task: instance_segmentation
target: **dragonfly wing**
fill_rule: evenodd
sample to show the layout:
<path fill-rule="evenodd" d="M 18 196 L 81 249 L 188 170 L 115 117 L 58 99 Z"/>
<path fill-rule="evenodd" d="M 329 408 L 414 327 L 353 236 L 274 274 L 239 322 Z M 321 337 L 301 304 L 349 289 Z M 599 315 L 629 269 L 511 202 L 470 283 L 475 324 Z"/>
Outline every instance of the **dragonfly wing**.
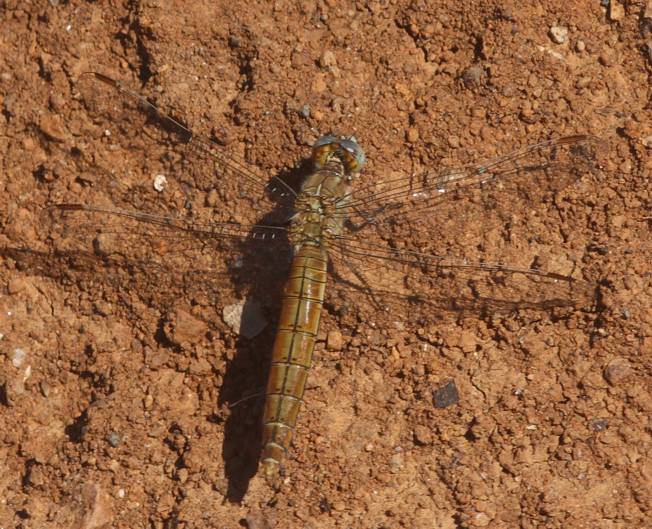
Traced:
<path fill-rule="evenodd" d="M 583 173 L 592 169 L 600 142 L 596 137 L 585 135 L 574 135 L 543 141 L 475 165 L 438 171 L 426 171 L 421 173 L 373 183 L 355 191 L 355 198 L 342 202 L 342 214 L 349 218 L 364 220 L 380 220 L 407 216 L 420 216 L 434 210 L 434 206 L 464 196 L 490 196 L 494 190 L 506 195 L 519 194 L 532 200 L 562 190 L 578 180 Z"/>
<path fill-rule="evenodd" d="M 77 148 L 78 182 L 106 194 L 114 205 L 121 208 L 167 214 L 209 204 L 214 210 L 217 220 L 245 223 L 265 222 L 279 224 L 286 222 L 291 213 L 295 193 L 279 177 L 264 178 L 239 158 L 230 154 L 213 140 L 201 136 L 133 90 L 102 74 L 90 73 L 81 76 L 77 84 L 81 100 L 85 108 L 84 142 Z M 62 202 L 71 197 L 61 197 Z M 155 183 L 161 192 L 155 191 Z"/>
<path fill-rule="evenodd" d="M 334 268 L 349 276 L 360 292 L 389 299 L 419 300 L 411 314 L 438 312 L 432 309 L 508 311 L 523 308 L 544 308 L 572 304 L 590 304 L 591 288 L 581 284 L 574 265 L 581 257 L 578 247 L 573 247 L 571 221 L 575 222 L 572 201 L 564 195 L 572 184 L 593 177 L 596 140 L 588 136 L 572 136 L 542 142 L 475 166 L 393 180 L 358 191 L 341 210 L 342 214 L 352 213 L 348 234 L 336 240 L 332 246 Z"/>
<path fill-rule="evenodd" d="M 591 284 L 566 275 L 488 262 L 474 263 L 447 256 L 392 249 L 376 245 L 340 240 L 331 248 L 332 270 L 337 279 L 333 288 L 334 295 L 349 299 L 356 307 L 370 305 L 353 301 L 360 296 L 375 306 L 422 323 L 431 322 L 445 312 L 451 313 L 498 314 L 521 310 L 548 310 L 561 307 L 589 306 L 592 302 L 594 289 Z"/>
<path fill-rule="evenodd" d="M 508 154 L 476 165 L 438 172 L 426 172 L 406 177 L 402 177 L 370 185 L 355 192 L 355 196 L 347 202 L 342 201 L 341 214 L 357 225 L 375 224 L 379 231 L 385 230 L 389 232 L 394 224 L 408 220 L 423 224 L 432 219 L 438 223 L 433 228 L 441 227 L 442 232 L 450 233 L 449 224 L 455 224 L 466 231 L 465 219 L 475 214 L 482 214 L 485 227 L 494 216 L 498 222 L 505 221 L 514 212 L 513 205 L 516 201 L 526 202 L 532 205 L 543 204 L 551 201 L 557 193 L 565 189 L 593 170 L 598 142 L 596 138 L 584 135 L 576 135 L 544 141 L 512 152 Z"/>
<path fill-rule="evenodd" d="M 124 300 L 134 293 L 140 301 L 165 310 L 181 298 L 191 303 L 219 306 L 233 290 L 240 291 L 239 297 L 250 294 L 257 289 L 278 287 L 282 282 L 291 258 L 283 228 L 215 222 L 209 223 L 132 211 L 73 204 L 49 207 L 41 216 L 45 238 L 51 242 L 51 251 L 41 254 L 46 267 L 31 266 L 39 273 L 46 271 L 43 275 L 70 280 L 86 290 L 101 288 Z M 24 261 L 37 259 L 28 253 L 21 254 Z"/>

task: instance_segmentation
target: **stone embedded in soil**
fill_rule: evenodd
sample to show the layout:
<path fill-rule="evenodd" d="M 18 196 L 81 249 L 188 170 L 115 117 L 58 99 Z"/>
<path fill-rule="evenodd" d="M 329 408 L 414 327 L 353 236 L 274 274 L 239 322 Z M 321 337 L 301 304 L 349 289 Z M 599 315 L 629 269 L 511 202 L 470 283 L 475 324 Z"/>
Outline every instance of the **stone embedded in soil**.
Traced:
<path fill-rule="evenodd" d="M 98 484 L 92 483 L 81 486 L 81 494 L 74 496 L 79 503 L 78 512 L 80 519 L 79 523 L 74 526 L 80 529 L 96 529 L 108 526 L 114 518 L 108 496 Z"/>
<path fill-rule="evenodd" d="M 58 115 L 44 115 L 39 123 L 39 127 L 42 132 L 51 139 L 55 141 L 64 142 L 67 136 L 63 124 L 61 117 Z"/>
<path fill-rule="evenodd" d="M 611 360 L 604 370 L 604 378 L 610 385 L 614 386 L 626 379 L 631 372 L 631 367 L 629 363 L 626 359 L 618 357 Z"/>
<path fill-rule="evenodd" d="M 481 512 L 477 512 L 472 515 L 468 521 L 468 524 L 473 527 L 485 527 L 489 525 L 492 519 L 485 513 Z"/>
<path fill-rule="evenodd" d="M 192 374 L 198 374 L 196 375 L 208 374 L 212 371 L 212 367 L 210 363 L 204 358 L 200 358 L 196 359 L 193 359 L 190 364 L 188 370 Z"/>
<path fill-rule="evenodd" d="M 453 405 L 459 401 L 459 394 L 455 382 L 451 380 L 444 385 L 433 392 L 435 408 L 444 408 Z"/>
<path fill-rule="evenodd" d="M 120 445 L 122 441 L 122 439 L 120 435 L 115 432 L 110 432 L 106 437 L 106 441 L 114 448 Z"/>
<path fill-rule="evenodd" d="M 250 512 L 244 520 L 248 529 L 269 529 L 270 526 L 265 517 L 261 512 L 258 511 L 254 512 Z"/>
<path fill-rule="evenodd" d="M 465 69 L 461 77 L 463 83 L 466 88 L 472 88 L 481 84 L 482 81 L 486 74 L 482 66 L 478 64 L 475 64 Z"/>
<path fill-rule="evenodd" d="M 336 66 L 337 62 L 335 54 L 329 50 L 325 50 L 322 54 L 319 60 L 320 66 L 324 68 L 329 67 Z"/>
<path fill-rule="evenodd" d="M 475 334 L 471 331 L 467 330 L 463 330 L 460 335 L 459 340 L 459 345 L 464 353 L 470 353 L 476 351 L 477 341 Z"/>
<path fill-rule="evenodd" d="M 406 138 L 408 142 L 413 143 L 417 142 L 419 138 L 419 133 L 418 129 L 414 127 L 410 127 L 407 131 L 406 134 Z"/>
<path fill-rule="evenodd" d="M 196 318 L 188 312 L 179 308 L 169 315 L 168 321 L 164 327 L 166 336 L 171 342 L 177 345 L 190 344 L 192 345 L 197 343 L 203 338 L 209 328 L 206 323 Z"/>
<path fill-rule="evenodd" d="M 494 431 L 496 427 L 495 421 L 490 417 L 482 415 L 479 415 L 474 417 L 471 425 L 468 432 L 475 440 L 483 439 L 487 439 Z"/>
<path fill-rule="evenodd" d="M 652 0 L 648 0 L 643 14 L 643 18 L 646 19 L 652 20 Z"/>
<path fill-rule="evenodd" d="M 552 40 L 557 44 L 561 44 L 567 41 L 568 37 L 568 30 L 565 26 L 553 25 L 549 30 L 549 35 Z"/>
<path fill-rule="evenodd" d="M 223 312 L 223 319 L 232 329 L 236 333 L 250 339 L 258 335 L 268 325 L 260 306 L 254 299 L 246 299 L 224 307 Z"/>
<path fill-rule="evenodd" d="M 27 354 L 23 349 L 19 348 L 15 348 L 11 359 L 13 367 L 19 368 L 23 363 L 27 356 Z"/>
<path fill-rule="evenodd" d="M 60 421 L 54 419 L 46 426 L 37 426 L 29 429 L 28 438 L 21 443 L 20 450 L 22 455 L 38 463 L 43 464 L 47 463 L 56 456 L 59 443 L 65 439 L 65 425 Z"/>
<path fill-rule="evenodd" d="M 404 467 L 405 463 L 405 457 L 403 451 L 397 451 L 390 459 L 390 467 L 393 472 L 395 472 Z"/>
<path fill-rule="evenodd" d="M 326 346 L 328 350 L 333 351 L 341 351 L 343 346 L 343 337 L 341 332 L 337 330 L 332 330 L 328 332 L 326 340 Z"/>
<path fill-rule="evenodd" d="M 428 445 L 432 443 L 433 438 L 432 433 L 430 429 L 422 425 L 417 425 L 414 430 L 414 438 L 417 444 L 424 445 Z"/>
<path fill-rule="evenodd" d="M 614 21 L 619 21 L 623 18 L 625 13 L 623 5 L 616 0 L 612 0 L 609 4 L 609 20 Z"/>
<path fill-rule="evenodd" d="M 7 284 L 7 290 L 10 295 L 14 295 L 19 293 L 26 289 L 27 283 L 25 278 L 21 277 L 17 277 L 10 280 Z"/>
<path fill-rule="evenodd" d="M 601 432 L 607 429 L 609 425 L 609 421 L 606 419 L 598 419 L 591 421 L 590 425 L 591 429 L 595 432 Z"/>

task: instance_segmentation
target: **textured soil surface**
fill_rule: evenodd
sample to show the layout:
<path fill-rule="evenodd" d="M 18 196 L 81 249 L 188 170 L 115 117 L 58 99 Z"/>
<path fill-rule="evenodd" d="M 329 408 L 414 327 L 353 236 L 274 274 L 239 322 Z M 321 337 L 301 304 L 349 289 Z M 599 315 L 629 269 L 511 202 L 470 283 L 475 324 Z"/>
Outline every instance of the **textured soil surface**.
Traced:
<path fill-rule="evenodd" d="M 652 2 L 646 1 L 497 2 L 391 1 L 382 2 L 106 1 L 4 1 L 0 6 L 0 528 L 443 528 L 644 528 L 652 518 L 652 197 L 649 178 L 652 167 Z M 77 244 L 63 253 L 47 205 L 76 202 L 183 216 L 209 210 L 226 222 L 248 221 L 266 208 L 238 172 L 211 184 L 214 169 L 199 158 L 160 156 L 156 125 L 143 131 L 134 116 L 104 114 L 88 102 L 115 96 L 103 82 L 84 86 L 82 73 L 99 71 L 148 96 L 258 174 L 292 181 L 304 173 L 310 146 L 322 133 L 354 134 L 369 159 L 362 177 L 374 182 L 480 162 L 545 139 L 587 133 L 601 140 L 574 182 L 539 197 L 493 187 L 489 196 L 447 201 L 376 229 L 368 244 L 428 246 L 427 251 L 544 269 L 584 281 L 589 292 L 571 294 L 572 307 L 556 303 L 460 311 L 428 310 L 405 295 L 382 307 L 333 282 L 303 408 L 281 485 L 275 490 L 257 474 L 262 397 L 278 311 L 284 251 L 227 243 L 195 244 L 184 234 L 105 216 L 67 232 Z M 435 280 L 420 296 L 430 302 L 441 295 Z M 409 239 L 427 225 L 430 241 Z M 458 398 L 446 399 L 442 387 L 456 388 Z M 93 240 L 90 228 L 109 233 Z M 248 300 L 244 318 L 237 311 Z"/>

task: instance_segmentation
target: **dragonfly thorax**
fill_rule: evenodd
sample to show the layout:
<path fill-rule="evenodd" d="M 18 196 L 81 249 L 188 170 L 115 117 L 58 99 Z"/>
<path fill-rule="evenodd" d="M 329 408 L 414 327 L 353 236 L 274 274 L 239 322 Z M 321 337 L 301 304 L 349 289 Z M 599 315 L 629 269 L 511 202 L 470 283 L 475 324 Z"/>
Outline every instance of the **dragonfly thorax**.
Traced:
<path fill-rule="evenodd" d="M 324 165 L 320 165 L 316 170 L 307 177 L 302 186 L 301 191 L 295 202 L 295 213 L 292 218 L 289 233 L 289 239 L 296 251 L 305 244 L 321 246 L 328 246 L 329 240 L 342 234 L 345 217 L 343 212 L 351 199 L 351 187 L 353 174 L 349 175 L 345 167 L 345 162 L 338 156 L 328 156 Z"/>

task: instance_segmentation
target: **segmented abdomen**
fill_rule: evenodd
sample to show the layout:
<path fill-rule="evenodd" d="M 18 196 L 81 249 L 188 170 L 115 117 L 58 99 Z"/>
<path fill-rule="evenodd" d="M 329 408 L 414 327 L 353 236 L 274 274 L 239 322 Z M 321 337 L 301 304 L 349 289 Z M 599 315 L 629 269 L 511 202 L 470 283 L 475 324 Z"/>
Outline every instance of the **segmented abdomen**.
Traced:
<path fill-rule="evenodd" d="M 317 245 L 305 244 L 295 255 L 284 291 L 282 309 L 272 354 L 272 359 L 266 394 L 266 399 L 263 420 L 263 447 L 261 458 L 264 474 L 269 477 L 274 476 L 278 471 L 282 461 L 288 451 L 302 399 L 319 326 L 325 291 L 327 268 L 327 256 L 325 250 Z"/>

